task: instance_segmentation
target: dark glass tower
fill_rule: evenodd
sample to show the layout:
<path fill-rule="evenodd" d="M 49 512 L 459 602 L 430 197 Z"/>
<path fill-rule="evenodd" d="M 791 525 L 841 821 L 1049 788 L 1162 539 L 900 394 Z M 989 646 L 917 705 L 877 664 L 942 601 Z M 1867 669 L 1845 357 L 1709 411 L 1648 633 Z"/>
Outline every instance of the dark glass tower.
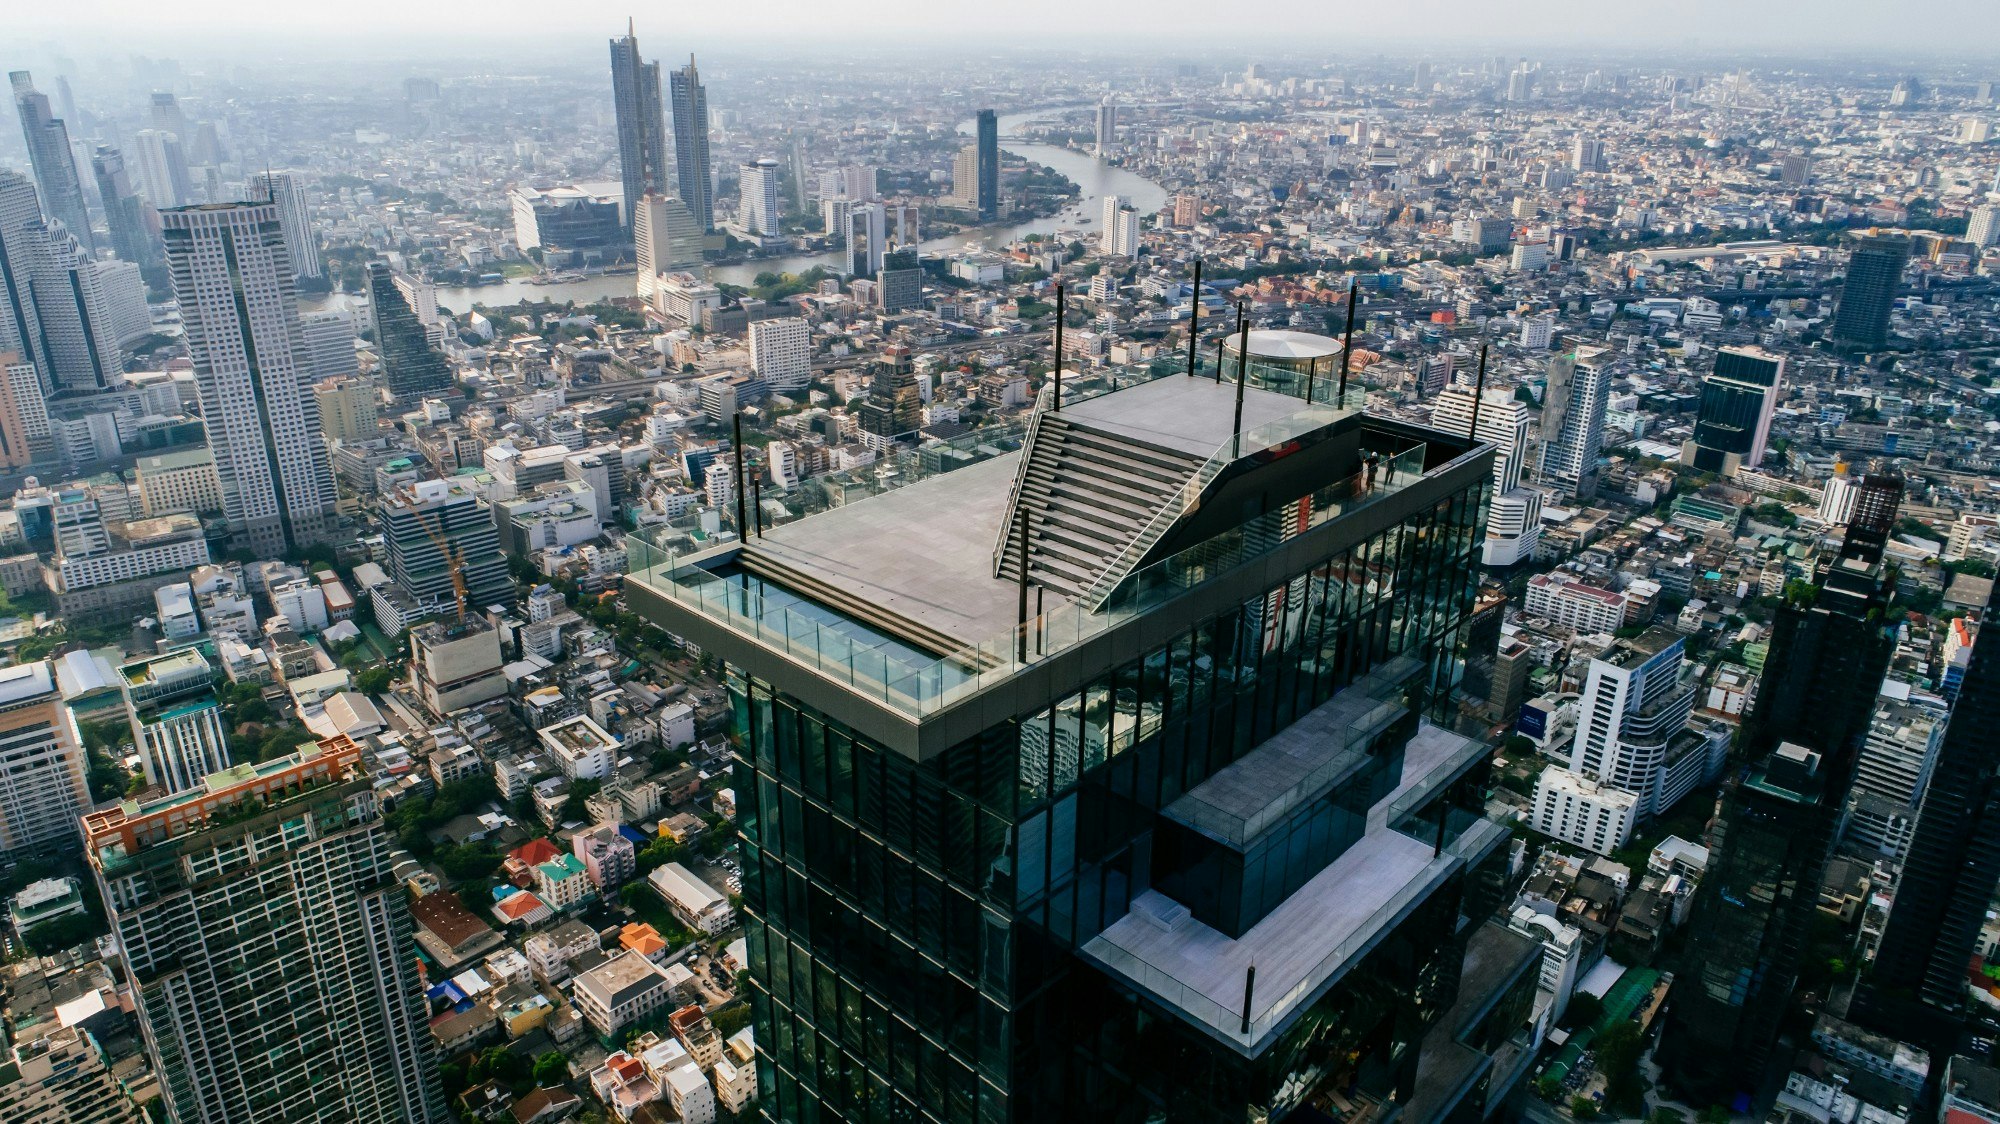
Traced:
<path fill-rule="evenodd" d="M 1060 414 L 1046 398 L 1029 435 L 982 432 L 895 462 L 905 486 L 725 546 L 682 553 L 634 539 L 626 596 L 638 611 L 726 661 L 733 704 L 745 926 L 766 1121 L 1319 1120 L 1337 1110 L 1394 1115 L 1416 1094 L 1417 1043 L 1454 1001 L 1467 937 L 1496 905 L 1506 833 L 1482 816 L 1490 750 L 1428 721 L 1449 706 L 1474 597 L 1492 450 L 1452 435 L 1249 388 L 1234 427 L 1235 388 L 1192 378 L 1066 383 Z"/>
<path fill-rule="evenodd" d="M 709 148 L 709 118 L 705 92 L 692 55 L 687 66 L 670 73 L 676 169 L 679 194 L 705 232 L 714 230 L 714 187 Z"/>
<path fill-rule="evenodd" d="M 111 247 L 119 258 L 149 268 L 160 265 L 161 257 L 158 240 L 147 224 L 144 205 L 138 196 L 121 150 L 109 145 L 97 145 L 92 160 L 92 170 L 104 208 Z"/>
<path fill-rule="evenodd" d="M 2000 763 L 2000 643 L 1974 644 L 1971 659 L 1933 768 L 1870 981 L 1869 1009 L 1881 1012 L 1878 1021 L 1900 1030 L 1910 1024 L 1935 1028 L 1956 1020 L 1966 1003 L 1966 975 L 1989 904 L 2000 881 Z"/>
<path fill-rule="evenodd" d="M 999 157 L 997 117 L 993 109 L 981 109 L 976 116 L 977 180 L 977 210 L 982 221 L 992 221 L 998 217 L 999 199 Z"/>
<path fill-rule="evenodd" d="M 72 235 L 87 251 L 94 249 L 94 239 L 65 121 L 54 116 L 47 96 L 35 90 L 29 71 L 10 72 L 10 79 L 30 158 L 30 164 L 41 193 L 42 204 L 48 216 L 63 223 Z"/>
<path fill-rule="evenodd" d="M 394 275 L 386 263 L 372 262 L 367 269 L 370 314 L 385 385 L 398 400 L 410 400 L 451 388 L 453 380 L 448 362 L 443 355 L 431 347 L 425 327 L 396 285 Z"/>
<path fill-rule="evenodd" d="M 620 157 L 624 222 L 631 227 L 641 197 L 650 192 L 667 191 L 667 133 L 662 103 L 659 64 L 642 59 L 634 32 L 628 22 L 628 35 L 609 41 L 616 125 Z"/>
<path fill-rule="evenodd" d="M 1728 474 L 1740 466 L 1757 467 L 1763 459 L 1785 360 L 1757 349 L 1731 348 L 1718 351 L 1713 371 L 1704 381 L 1693 437 L 1683 457 L 1696 470 Z"/>
<path fill-rule="evenodd" d="M 1730 1103 L 1735 1095 L 1759 1090 L 1790 1003 L 1834 835 L 1854 777 L 1856 756 L 1896 641 L 1885 613 L 1888 587 L 1881 556 L 1896 513 L 1900 482 L 1872 477 L 1866 479 L 1840 555 L 1820 572 L 1811 600 L 1796 600 L 1779 611 L 1756 707 L 1744 726 L 1743 743 L 1753 764 L 1728 792 L 1711 837 L 1711 864 L 1696 893 L 1682 971 L 1659 1052 L 1670 1085 L 1694 1103 Z"/>
<path fill-rule="evenodd" d="M 1910 254 L 1909 240 L 1904 236 L 1884 235 L 1860 239 L 1852 254 L 1833 322 L 1832 334 L 1835 339 L 1867 347 L 1880 347 L 1887 343 L 1892 305 Z"/>

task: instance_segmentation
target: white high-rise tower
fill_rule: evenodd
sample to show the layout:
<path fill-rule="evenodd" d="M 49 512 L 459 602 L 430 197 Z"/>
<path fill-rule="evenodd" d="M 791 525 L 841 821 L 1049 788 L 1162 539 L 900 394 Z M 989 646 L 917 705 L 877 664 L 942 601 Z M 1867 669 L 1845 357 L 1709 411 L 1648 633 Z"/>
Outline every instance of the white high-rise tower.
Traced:
<path fill-rule="evenodd" d="M 296 276 L 318 278 L 323 274 L 317 238 L 310 225 L 303 193 L 292 174 L 287 172 L 265 172 L 254 176 L 248 185 L 252 199 L 262 199 L 277 205 L 279 217 Z"/>
<path fill-rule="evenodd" d="M 1492 443 L 1496 449 L 1493 471 L 1494 485 L 1482 560 L 1489 566 L 1509 566 L 1531 557 L 1540 537 L 1541 492 L 1522 485 L 1528 450 L 1531 415 L 1529 409 L 1506 390 L 1489 389 L 1477 400 L 1473 390 L 1455 386 L 1438 395 L 1432 417 L 1433 426 L 1448 432 L 1473 435 L 1476 411 L 1477 439 Z"/>
<path fill-rule="evenodd" d="M 311 371 L 297 305 L 294 275 L 277 204 L 269 203 L 212 204 L 169 211 L 162 215 L 169 270 L 182 319 L 229 527 L 252 548 L 270 555 L 291 550 L 300 542 L 324 540 L 333 528 L 335 489 L 315 399 L 310 392 Z"/>
<path fill-rule="evenodd" d="M 779 162 L 768 157 L 742 164 L 739 169 L 740 186 L 738 222 L 747 232 L 760 235 L 776 234 L 780 230 L 778 180 Z"/>

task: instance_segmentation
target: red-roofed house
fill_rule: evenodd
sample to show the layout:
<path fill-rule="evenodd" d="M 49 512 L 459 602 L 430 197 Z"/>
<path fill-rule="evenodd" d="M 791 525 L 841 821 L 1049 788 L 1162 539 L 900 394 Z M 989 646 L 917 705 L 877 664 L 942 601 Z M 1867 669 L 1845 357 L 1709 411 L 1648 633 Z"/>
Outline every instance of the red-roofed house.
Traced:
<path fill-rule="evenodd" d="M 534 893 L 524 890 L 504 898 L 494 906 L 494 912 L 503 924 L 521 924 L 531 926 L 546 920 L 554 915 L 554 911 Z"/>

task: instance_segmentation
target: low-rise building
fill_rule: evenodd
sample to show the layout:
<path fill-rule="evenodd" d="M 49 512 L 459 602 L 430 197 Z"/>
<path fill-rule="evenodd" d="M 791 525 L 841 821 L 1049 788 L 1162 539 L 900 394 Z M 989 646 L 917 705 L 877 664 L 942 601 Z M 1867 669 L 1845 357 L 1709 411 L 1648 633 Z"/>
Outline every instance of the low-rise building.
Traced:
<path fill-rule="evenodd" d="M 679 863 L 668 863 L 655 869 L 648 877 L 648 881 L 666 902 L 679 920 L 689 928 L 713 936 L 725 931 L 734 923 L 733 912 L 727 898 Z"/>
<path fill-rule="evenodd" d="M 650 1015 L 668 1003 L 670 988 L 664 973 L 644 957 L 629 951 L 621 951 L 602 964 L 576 976 L 572 986 L 572 997 L 581 1015 L 598 1033 L 607 1037 L 615 1036 L 622 1028 Z"/>

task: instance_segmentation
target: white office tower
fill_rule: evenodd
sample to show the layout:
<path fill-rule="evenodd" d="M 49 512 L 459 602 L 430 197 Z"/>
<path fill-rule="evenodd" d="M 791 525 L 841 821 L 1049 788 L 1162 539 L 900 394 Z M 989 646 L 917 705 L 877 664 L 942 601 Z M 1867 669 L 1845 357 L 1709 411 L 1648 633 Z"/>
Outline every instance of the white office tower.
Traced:
<path fill-rule="evenodd" d="M 35 365 L 46 386 L 54 392 L 90 393 L 113 385 L 123 367 L 96 264 L 89 253 L 62 224 L 43 217 L 33 183 L 20 174 L 0 169 L 0 352 L 16 355 Z"/>
<path fill-rule="evenodd" d="M 1684 637 L 1673 630 L 1655 625 L 1636 638 L 1620 640 L 1591 660 L 1578 708 L 1578 722 L 1568 768 L 1589 779 L 1638 796 L 1637 816 L 1641 821 L 1663 813 L 1691 791 L 1718 774 L 1729 744 L 1726 731 L 1715 737 L 1706 726 L 1694 730 L 1688 725 L 1699 686 L 1687 672 Z"/>
<path fill-rule="evenodd" d="M 857 202 L 850 207 L 847 215 L 845 245 L 846 273 L 850 278 L 873 278 L 882 268 L 887 238 L 886 208 L 880 202 Z"/>
<path fill-rule="evenodd" d="M 822 197 L 820 201 L 822 228 L 831 237 L 840 237 L 848 228 L 848 218 L 856 202 L 840 194 L 840 196 Z"/>
<path fill-rule="evenodd" d="M 85 752 L 71 711 L 64 705 L 50 662 L 35 661 L 0 669 L 0 856 L 39 847 L 72 851 L 78 839 L 79 817 L 92 806 L 86 783 Z"/>
<path fill-rule="evenodd" d="M 181 139 L 174 133 L 156 129 L 147 129 L 136 132 L 130 154 L 140 191 L 157 211 L 194 203 L 194 192 Z"/>
<path fill-rule="evenodd" d="M 851 165 L 840 170 L 842 193 L 847 197 L 858 202 L 869 202 L 879 199 L 879 169 L 874 165 Z"/>
<path fill-rule="evenodd" d="M 810 331 L 807 322 L 801 318 L 785 317 L 752 322 L 749 329 L 749 345 L 753 370 L 774 392 L 787 393 L 803 390 L 811 382 Z"/>
<path fill-rule="evenodd" d="M 2000 243 L 2000 204 L 1983 204 L 1973 209 L 1968 222 L 1967 240 L 1982 250 Z"/>
<path fill-rule="evenodd" d="M 1540 536 L 1541 492 L 1522 485 L 1528 449 L 1531 412 L 1509 392 L 1491 388 L 1479 399 L 1472 390 L 1454 387 L 1438 395 L 1432 417 L 1433 426 L 1451 433 L 1471 435 L 1494 445 L 1493 490 L 1482 560 L 1489 566 L 1510 566 L 1532 557 Z"/>
<path fill-rule="evenodd" d="M 747 232 L 759 235 L 774 235 L 780 231 L 778 176 L 779 162 L 769 157 L 741 164 L 740 169 L 738 224 Z"/>
<path fill-rule="evenodd" d="M 1859 484 L 1848 472 L 1845 462 L 1836 462 L 1835 472 L 1827 481 L 1823 490 L 1818 516 L 1821 522 L 1830 526 L 1844 526 L 1853 514 L 1859 494 Z"/>
<path fill-rule="evenodd" d="M 136 659 L 121 665 L 118 679 L 146 782 L 173 794 L 201 786 L 203 778 L 229 768 L 228 727 L 213 687 L 215 671 L 197 648 L 187 647 L 164 654 Z"/>
<path fill-rule="evenodd" d="M 1949 716 L 1944 700 L 1919 695 L 1906 683 L 1891 679 L 1883 683 L 1858 761 L 1846 830 L 1846 838 L 1872 847 L 1899 863 L 1904 858 Z"/>
<path fill-rule="evenodd" d="M 704 232 L 683 201 L 676 196 L 648 192 L 640 199 L 634 213 L 635 254 L 637 267 L 637 296 L 650 301 L 658 290 L 661 276 L 682 270 L 701 267 Z"/>
<path fill-rule="evenodd" d="M 1520 339 L 1521 346 L 1525 349 L 1534 350 L 1546 350 L 1550 345 L 1554 336 L 1555 318 L 1551 315 L 1545 314 L 1528 318 L 1523 321 Z"/>
<path fill-rule="evenodd" d="M 1121 209 L 1129 205 L 1129 198 L 1118 195 L 1107 195 L 1103 198 L 1102 205 L 1099 245 L 1100 252 L 1108 256 L 1121 254 L 1116 231 L 1118 219 Z"/>
<path fill-rule="evenodd" d="M 1117 106 L 1107 97 L 1097 107 L 1096 118 L 1095 154 L 1100 158 L 1109 155 L 1116 145 Z"/>
<path fill-rule="evenodd" d="M 303 191 L 292 174 L 287 172 L 265 172 L 252 177 L 249 184 L 250 198 L 265 200 L 276 205 L 296 278 L 319 278 L 323 273 L 317 237 L 310 224 Z"/>
<path fill-rule="evenodd" d="M 169 271 L 182 318 L 229 529 L 265 557 L 290 552 L 300 543 L 326 540 L 333 528 L 335 489 L 315 399 L 288 251 L 275 203 L 241 203 L 178 209 L 162 214 Z"/>
<path fill-rule="evenodd" d="M 1541 482 L 1566 496 L 1586 500 L 1595 496 L 1612 378 L 1599 350 L 1588 352 L 1554 356 L 1548 365 L 1539 432 L 1543 444 L 1538 471 Z"/>
<path fill-rule="evenodd" d="M 114 342 L 121 348 L 152 334 L 152 324 L 145 283 L 140 266 L 135 262 L 117 259 L 97 259 L 92 265 L 103 306 L 107 325 Z"/>
<path fill-rule="evenodd" d="M 1591 172 L 1603 170 L 1603 145 L 1601 141 L 1587 135 L 1579 134 L 1573 142 L 1571 158 L 1571 169 L 1577 172 Z"/>

